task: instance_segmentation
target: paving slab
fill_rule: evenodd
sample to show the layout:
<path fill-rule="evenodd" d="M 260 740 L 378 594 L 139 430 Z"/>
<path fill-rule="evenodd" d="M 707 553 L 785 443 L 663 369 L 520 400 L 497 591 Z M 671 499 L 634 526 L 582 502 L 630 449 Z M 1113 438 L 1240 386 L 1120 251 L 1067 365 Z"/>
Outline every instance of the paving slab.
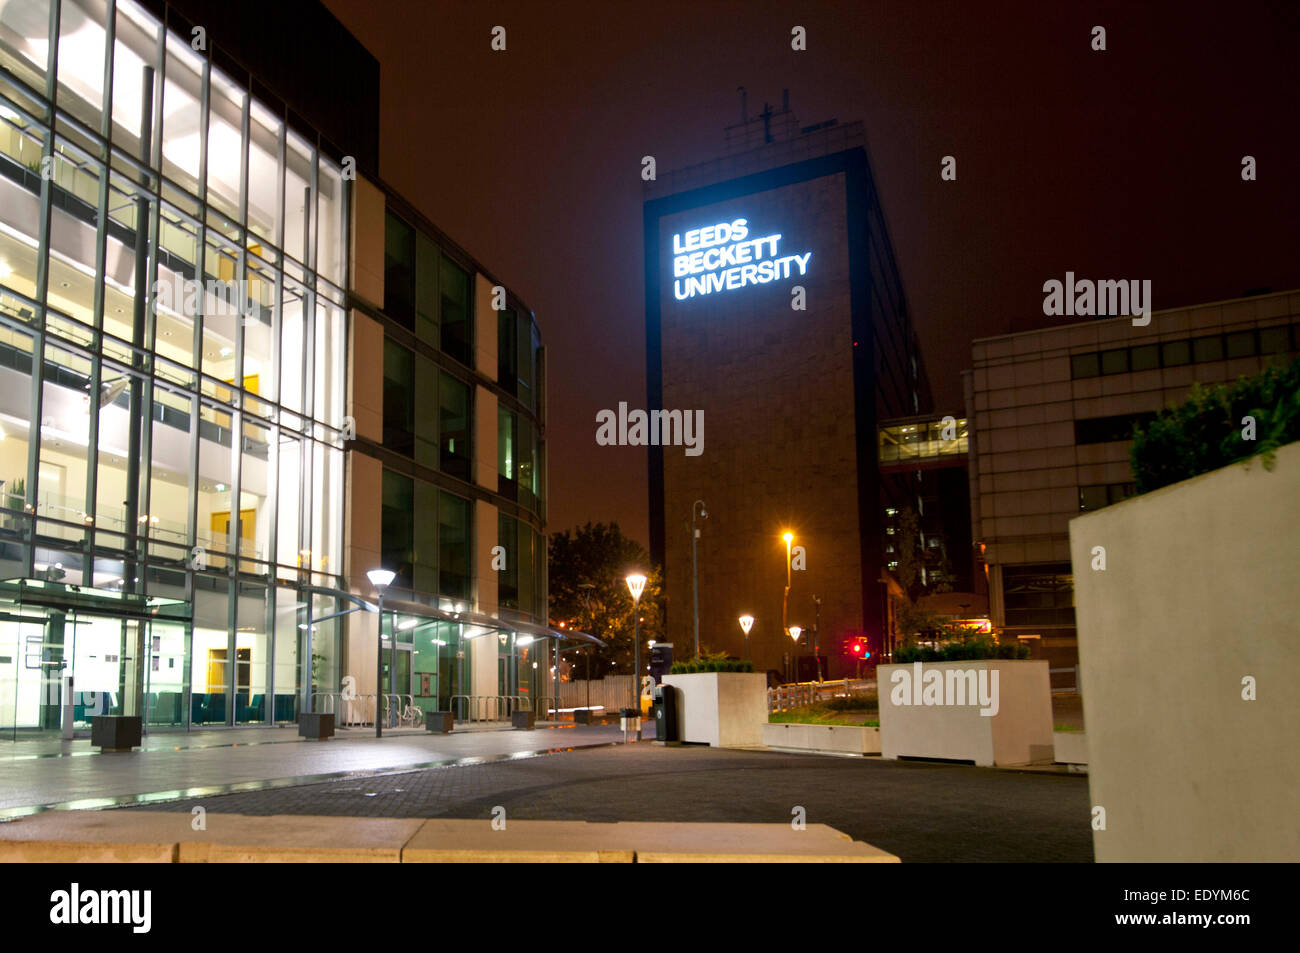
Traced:
<path fill-rule="evenodd" d="M 191 832 L 179 843 L 178 860 L 183 863 L 316 862 L 339 863 L 397 863 L 401 861 L 403 847 L 421 827 L 419 819 L 347 818 L 296 815 L 249 816 L 245 815 L 208 814 L 205 831 Z M 140 812 L 158 816 L 162 813 Z"/>
<path fill-rule="evenodd" d="M 494 830 L 489 819 L 432 819 L 424 822 L 402 852 L 403 863 L 511 862 L 548 863 L 594 862 L 599 863 L 632 863 L 635 855 L 635 844 L 614 830 L 622 825 L 571 821 L 507 821 L 504 829 Z"/>
<path fill-rule="evenodd" d="M 0 824 L 0 862 L 49 862 L 58 863 L 81 862 L 155 862 L 169 863 L 177 861 L 179 841 L 191 832 L 189 815 L 139 812 L 60 811 L 44 813 Z"/>
<path fill-rule="evenodd" d="M 620 822 L 618 836 L 636 845 L 637 863 L 900 863 L 897 856 L 851 837 L 825 824 L 810 824 L 800 831 L 787 823 L 698 823 Z"/>

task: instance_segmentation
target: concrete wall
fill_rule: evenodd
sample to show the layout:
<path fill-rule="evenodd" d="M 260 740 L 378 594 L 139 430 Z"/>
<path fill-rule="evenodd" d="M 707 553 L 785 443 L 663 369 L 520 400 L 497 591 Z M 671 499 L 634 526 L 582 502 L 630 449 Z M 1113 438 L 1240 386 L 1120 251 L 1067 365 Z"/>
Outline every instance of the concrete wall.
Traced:
<path fill-rule="evenodd" d="M 376 307 L 382 307 L 384 298 L 385 206 L 384 196 L 380 189 L 365 179 L 358 176 L 351 191 L 352 211 L 352 226 L 350 240 L 350 276 L 352 292 Z"/>
<path fill-rule="evenodd" d="M 766 677 L 763 673 L 695 673 L 664 676 L 663 683 L 677 687 L 677 706 L 680 740 L 717 746 L 751 746 L 763 744 L 762 728 L 768 719 Z"/>
<path fill-rule="evenodd" d="M 1300 522 L 1300 445 L 1282 448 L 1273 471 L 1236 464 L 1072 520 L 1070 526 L 1092 803 L 1105 809 L 1106 830 L 1093 833 L 1097 861 L 1300 861 L 1300 824 L 1296 824 L 1300 761 L 1295 735 L 1300 718 L 1300 549 L 1294 533 Z M 1092 570 L 1093 547 L 1105 547 L 1106 570 Z M 1245 677 L 1256 679 L 1257 701 L 1242 700 Z"/>

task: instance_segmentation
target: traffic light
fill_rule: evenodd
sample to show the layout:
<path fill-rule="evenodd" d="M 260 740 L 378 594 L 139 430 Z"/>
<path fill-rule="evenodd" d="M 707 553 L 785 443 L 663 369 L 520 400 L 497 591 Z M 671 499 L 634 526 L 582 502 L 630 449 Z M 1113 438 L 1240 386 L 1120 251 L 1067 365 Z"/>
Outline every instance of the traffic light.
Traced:
<path fill-rule="evenodd" d="M 857 658 L 864 658 L 865 646 L 862 640 L 855 640 L 851 647 L 851 653 Z"/>

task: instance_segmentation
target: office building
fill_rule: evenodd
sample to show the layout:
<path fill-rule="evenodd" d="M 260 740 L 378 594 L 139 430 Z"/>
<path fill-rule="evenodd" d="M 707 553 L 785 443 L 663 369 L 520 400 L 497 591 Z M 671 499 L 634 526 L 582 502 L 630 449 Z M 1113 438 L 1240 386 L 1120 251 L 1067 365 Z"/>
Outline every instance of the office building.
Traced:
<path fill-rule="evenodd" d="M 886 510 L 916 504 L 911 474 L 882 475 L 878 463 L 877 422 L 931 411 L 929 389 L 870 167 L 861 123 L 801 126 L 787 106 L 751 116 L 742 108 L 742 121 L 728 130 L 724 156 L 660 176 L 645 187 L 645 224 L 648 409 L 703 415 L 703 441 L 697 452 L 650 437 L 651 556 L 665 564 L 668 634 L 677 658 L 693 654 L 695 638 L 691 524 L 696 500 L 707 506 L 707 520 L 696 516 L 700 645 L 740 657 L 747 649 L 738 616 L 755 617 L 747 648 L 757 668 L 786 677 L 814 674 L 813 640 L 829 677 L 854 671 L 855 659 L 843 650 L 848 641 L 865 638 L 877 659 L 888 618 L 884 559 Z M 802 628 L 797 644 L 789 628 Z"/>
<path fill-rule="evenodd" d="M 1132 428 L 1168 406 L 1185 401 L 1193 383 L 1222 383 L 1259 372 L 1269 361 L 1286 360 L 1300 351 L 1300 293 L 1265 294 L 1152 313 L 1148 326 L 1135 326 L 1129 317 L 1114 317 L 973 341 L 973 369 L 963 377 L 970 422 L 972 535 L 986 565 L 992 621 L 1008 636 L 1031 644 L 1035 657 L 1049 658 L 1054 667 L 1069 668 L 1077 664 L 1073 571 L 1070 561 L 1068 525 L 1073 516 L 1123 500 L 1135 492 L 1129 458 Z"/>
<path fill-rule="evenodd" d="M 20 738 L 85 728 L 93 714 L 141 715 L 148 730 L 293 722 L 301 710 L 337 704 L 340 691 L 368 698 L 373 719 L 378 640 L 376 594 L 365 571 L 386 566 L 397 574 L 385 602 L 382 688 L 390 715 L 451 705 L 452 696 L 537 696 L 549 670 L 545 616 L 544 360 L 536 324 L 528 308 L 502 287 L 503 311 L 490 307 L 497 279 L 378 180 L 378 64 L 320 5 L 107 0 L 3 0 L 0 4 L 0 736 Z"/>

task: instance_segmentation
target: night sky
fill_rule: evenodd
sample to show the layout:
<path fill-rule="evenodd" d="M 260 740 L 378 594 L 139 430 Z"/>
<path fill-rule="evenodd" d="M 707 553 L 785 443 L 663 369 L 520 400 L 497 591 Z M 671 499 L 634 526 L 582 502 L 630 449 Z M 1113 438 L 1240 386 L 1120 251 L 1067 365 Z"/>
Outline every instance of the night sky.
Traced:
<path fill-rule="evenodd" d="M 653 154 L 662 172 L 721 155 L 724 127 L 739 120 L 739 85 L 748 88 L 751 115 L 790 88 L 791 107 L 802 123 L 864 120 L 875 176 L 940 414 L 962 415 L 960 376 L 973 338 L 1044 326 L 1042 282 L 1054 277 L 1151 279 L 1155 310 L 1241 296 L 1247 290 L 1300 288 L 1300 3 L 940 3 L 936 2 L 448 3 L 324 0 L 381 64 L 381 175 L 534 308 L 549 355 L 549 518 L 553 532 L 590 520 L 613 521 L 648 544 L 645 449 L 596 446 L 594 417 L 600 408 L 645 407 L 641 156 Z M 956 156 L 957 182 L 940 181 L 940 159 Z M 790 29 L 807 27 L 808 51 L 791 51 Z M 490 51 L 491 28 L 507 28 L 507 51 Z M 1257 158 L 1258 181 L 1242 182 L 1241 159 Z M 1090 49 L 1093 26 L 1106 27 L 1106 52 Z"/>

